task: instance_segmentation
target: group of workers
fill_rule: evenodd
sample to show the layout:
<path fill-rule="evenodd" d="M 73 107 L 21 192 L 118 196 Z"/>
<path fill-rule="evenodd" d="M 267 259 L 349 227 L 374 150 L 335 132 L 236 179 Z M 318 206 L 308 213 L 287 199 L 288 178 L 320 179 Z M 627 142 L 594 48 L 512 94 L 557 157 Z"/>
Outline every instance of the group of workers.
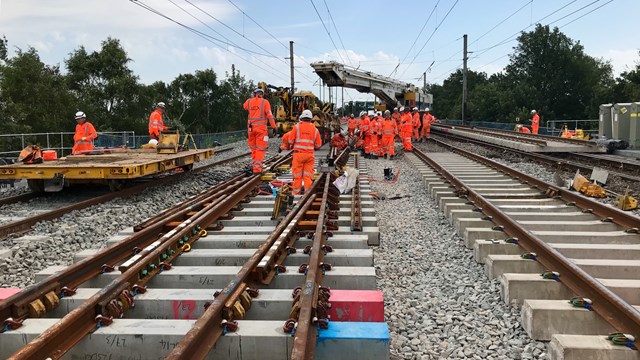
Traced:
<path fill-rule="evenodd" d="M 515 130 L 519 132 L 525 133 L 529 133 L 538 134 L 540 121 L 540 117 L 535 109 L 531 110 L 531 119 L 528 120 L 531 124 L 531 130 L 525 126 L 522 126 L 524 125 L 518 123 L 520 119 L 516 119 L 517 124 Z"/>
<path fill-rule="evenodd" d="M 413 142 L 423 142 L 430 138 L 430 132 L 431 124 L 440 121 L 432 115 L 429 108 L 424 109 L 422 115 L 417 107 L 412 108 L 404 107 L 394 108 L 393 113 L 387 109 L 384 113 L 378 112 L 374 115 L 369 116 L 366 111 L 362 111 L 357 120 L 352 113 L 347 121 L 347 128 L 349 137 L 355 140 L 355 147 L 362 150 L 366 158 L 372 158 L 383 157 L 392 159 L 395 155 L 395 140 L 398 136 L 405 151 L 413 151 Z"/>

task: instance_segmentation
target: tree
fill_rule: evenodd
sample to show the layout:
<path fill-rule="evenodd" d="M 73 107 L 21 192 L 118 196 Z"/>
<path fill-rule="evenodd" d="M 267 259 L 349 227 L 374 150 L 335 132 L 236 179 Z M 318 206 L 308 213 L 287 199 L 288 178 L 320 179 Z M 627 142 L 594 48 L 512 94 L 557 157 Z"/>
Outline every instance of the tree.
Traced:
<path fill-rule="evenodd" d="M 458 69 L 455 73 L 453 73 L 444 81 L 442 86 L 436 85 L 431 85 L 431 91 L 434 97 L 434 109 L 438 117 L 458 119 L 461 117 L 462 103 L 462 83 L 463 75 L 462 70 Z M 468 93 L 471 94 L 477 86 L 483 85 L 487 83 L 487 73 L 468 70 L 467 76 L 467 80 Z M 476 119 L 477 117 L 472 107 L 468 107 L 469 118 Z"/>
<path fill-rule="evenodd" d="M 636 65 L 635 69 L 621 73 L 621 75 L 617 78 L 614 86 L 612 103 L 621 102 L 640 101 L 640 60 L 636 61 Z M 638 53 L 640 56 L 640 51 Z"/>

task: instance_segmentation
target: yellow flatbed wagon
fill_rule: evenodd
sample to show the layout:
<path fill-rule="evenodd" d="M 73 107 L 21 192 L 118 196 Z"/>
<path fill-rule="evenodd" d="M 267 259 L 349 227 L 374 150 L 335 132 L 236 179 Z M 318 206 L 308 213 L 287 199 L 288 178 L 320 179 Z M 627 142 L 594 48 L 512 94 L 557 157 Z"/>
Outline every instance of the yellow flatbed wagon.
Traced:
<path fill-rule="evenodd" d="M 28 164 L 18 163 L 10 165 L 0 166 L 0 179 L 27 179 L 30 188 L 34 191 L 60 191 L 63 186 L 78 183 L 97 183 L 108 184 L 112 190 L 120 190 L 126 181 L 161 173 L 179 168 L 188 171 L 192 168 L 194 163 L 211 158 L 213 154 L 213 149 L 190 150 L 169 154 L 157 153 L 155 149 L 123 150 L 117 150 L 110 151 L 97 155 L 70 155 L 66 157 L 37 164 Z"/>

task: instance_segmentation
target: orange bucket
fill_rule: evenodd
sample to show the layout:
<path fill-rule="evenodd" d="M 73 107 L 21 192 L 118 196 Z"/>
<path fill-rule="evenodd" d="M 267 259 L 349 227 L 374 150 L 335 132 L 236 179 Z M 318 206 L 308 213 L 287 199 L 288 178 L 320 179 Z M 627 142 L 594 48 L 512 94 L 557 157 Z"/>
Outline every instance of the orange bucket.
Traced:
<path fill-rule="evenodd" d="M 45 161 L 49 161 L 56 160 L 57 158 L 57 152 L 54 150 L 44 150 L 42 153 L 43 160 Z"/>

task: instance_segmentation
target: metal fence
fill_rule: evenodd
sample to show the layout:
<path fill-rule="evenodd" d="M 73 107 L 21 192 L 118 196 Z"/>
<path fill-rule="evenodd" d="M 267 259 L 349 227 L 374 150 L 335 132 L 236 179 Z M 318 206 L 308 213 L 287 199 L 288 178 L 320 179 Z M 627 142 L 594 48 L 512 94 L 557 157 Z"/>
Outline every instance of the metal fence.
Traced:
<path fill-rule="evenodd" d="M 44 149 L 49 149 L 56 150 L 59 156 L 64 156 L 70 154 L 73 144 L 73 132 L 58 132 L 54 133 L 35 133 L 13 134 L 0 134 L 0 157 L 13 157 L 18 155 L 22 149 L 29 145 L 35 144 Z M 118 147 L 137 148 L 149 141 L 149 135 L 137 135 L 132 131 L 123 131 L 121 132 L 99 132 L 94 144 L 96 148 L 113 148 Z M 223 145 L 247 138 L 247 130 L 236 131 L 204 134 L 193 134 L 192 136 L 197 148 L 210 148 L 219 145 Z M 189 138 L 189 146 L 193 145 Z"/>

